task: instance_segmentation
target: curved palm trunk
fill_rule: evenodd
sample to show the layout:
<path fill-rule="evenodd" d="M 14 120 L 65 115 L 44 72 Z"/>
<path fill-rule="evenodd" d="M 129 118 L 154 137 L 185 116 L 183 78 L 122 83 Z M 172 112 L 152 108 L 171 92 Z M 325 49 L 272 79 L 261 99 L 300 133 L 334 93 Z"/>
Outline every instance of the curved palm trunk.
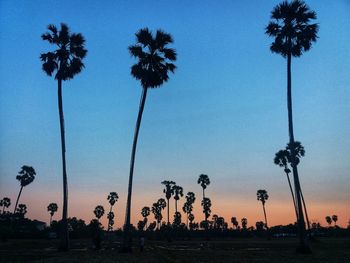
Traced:
<path fill-rule="evenodd" d="M 305 202 L 303 194 L 301 188 L 300 191 L 301 196 L 304 209 L 306 219 L 308 228 L 308 230 L 309 232 L 311 228 L 310 227 L 310 223 L 307 211 Z"/>
<path fill-rule="evenodd" d="M 307 243 L 306 238 L 305 222 L 301 200 L 300 187 L 299 177 L 298 174 L 297 165 L 295 165 L 295 154 L 294 147 L 291 147 L 291 154 L 292 168 L 294 180 L 295 188 L 296 206 L 298 213 L 297 219 L 298 225 L 299 242 L 299 246 L 298 251 L 303 252 L 301 253 L 306 253 L 310 252 L 310 248 Z M 295 141 L 294 138 L 293 124 L 292 109 L 292 104 L 291 81 L 291 52 L 289 52 L 287 59 L 287 96 L 288 118 L 289 136 L 290 144 L 293 145 Z"/>
<path fill-rule="evenodd" d="M 19 200 L 21 194 L 23 189 L 23 186 L 21 186 L 17 199 L 15 205 L 13 214 L 14 213 L 16 212 L 16 210 Z"/>
<path fill-rule="evenodd" d="M 61 240 L 60 249 L 63 250 L 68 250 L 69 248 L 69 243 L 68 224 L 67 220 L 68 202 L 68 189 L 67 180 L 66 163 L 66 159 L 65 155 L 66 151 L 65 144 L 65 140 L 64 117 L 63 113 L 62 94 L 62 81 L 60 78 L 58 81 L 58 100 L 59 114 L 60 124 L 61 144 L 62 156 L 63 178 L 63 208 L 62 217 L 61 236 Z"/>
<path fill-rule="evenodd" d="M 131 202 L 132 190 L 133 174 L 134 170 L 135 156 L 138 137 L 143 112 L 146 98 L 147 94 L 147 88 L 142 87 L 144 88 L 143 89 L 140 102 L 138 115 L 136 125 L 133 142 L 132 149 L 130 165 L 129 182 L 128 189 L 128 193 L 126 209 L 126 214 L 124 230 L 124 240 L 123 244 L 124 248 L 130 250 L 131 248 L 132 242 L 130 224 Z"/>
<path fill-rule="evenodd" d="M 290 174 L 286 173 L 288 181 L 288 182 L 290 189 L 293 201 L 293 205 L 295 210 L 296 216 L 297 217 L 298 217 L 298 213 L 297 211 L 295 199 L 294 194 L 290 180 L 289 175 Z"/>
<path fill-rule="evenodd" d="M 265 204 L 263 204 L 263 210 L 264 214 L 265 222 L 266 229 L 268 229 L 268 226 L 266 213 L 265 208 Z"/>

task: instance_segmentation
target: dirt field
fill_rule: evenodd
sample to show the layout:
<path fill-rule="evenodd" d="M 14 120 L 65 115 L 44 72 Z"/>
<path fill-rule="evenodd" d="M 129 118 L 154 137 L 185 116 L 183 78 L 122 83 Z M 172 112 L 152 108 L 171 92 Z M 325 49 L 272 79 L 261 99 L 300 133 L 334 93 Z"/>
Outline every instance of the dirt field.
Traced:
<path fill-rule="evenodd" d="M 77 262 L 81 263 L 88 262 L 199 262 L 278 262 L 286 263 L 293 262 L 350 262 L 350 238 L 328 238 L 320 239 L 311 243 L 313 253 L 309 255 L 299 255 L 295 253 L 296 239 L 287 238 L 289 239 L 274 239 L 270 240 L 258 239 L 211 240 L 206 242 L 202 240 L 164 242 L 150 241 L 146 241 L 145 251 L 140 253 L 136 242 L 132 254 L 123 254 L 118 252 L 119 243 L 104 243 L 104 247 L 101 251 L 96 251 L 91 248 L 91 242 L 88 240 L 73 240 L 71 243 L 71 250 L 68 252 L 58 252 L 56 248 L 57 246 L 57 241 L 42 240 L 10 240 L 5 243 L 0 243 L 0 262 Z"/>

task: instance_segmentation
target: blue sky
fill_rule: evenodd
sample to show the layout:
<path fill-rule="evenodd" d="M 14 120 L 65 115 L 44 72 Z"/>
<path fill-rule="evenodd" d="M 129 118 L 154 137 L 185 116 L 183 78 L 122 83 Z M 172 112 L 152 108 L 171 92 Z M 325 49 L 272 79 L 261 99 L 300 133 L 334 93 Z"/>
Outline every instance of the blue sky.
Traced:
<path fill-rule="evenodd" d="M 213 213 L 244 216 L 248 213 L 252 221 L 261 216 L 255 195 L 257 189 L 264 188 L 270 193 L 272 223 L 282 223 L 293 214 L 287 183 L 282 170 L 273 164 L 274 153 L 284 146 L 288 140 L 286 98 L 286 61 L 280 56 L 269 52 L 270 39 L 264 33 L 272 8 L 280 1 L 175 1 L 103 1 L 103 5 L 94 1 L 12 1 L 2 0 L 0 4 L 0 196 L 9 196 L 14 202 L 19 186 L 15 178 L 22 164 L 33 165 L 38 174 L 36 180 L 24 190 L 22 202 L 29 205 L 29 216 L 47 219 L 45 208 L 50 200 L 62 204 L 62 188 L 59 129 L 57 102 L 57 83 L 42 72 L 39 54 L 52 49 L 49 44 L 41 40 L 40 35 L 45 32 L 48 24 L 67 23 L 72 32 L 81 32 L 85 37 L 88 51 L 83 72 L 63 85 L 70 201 L 70 214 L 91 220 L 93 207 L 98 204 L 107 204 L 106 197 L 109 191 L 117 191 L 120 196 L 117 219 L 119 226 L 123 221 L 131 146 L 141 90 L 139 83 L 130 76 L 130 67 L 134 62 L 126 48 L 135 42 L 134 34 L 139 28 L 148 27 L 152 30 L 160 28 L 172 34 L 178 55 L 177 71 L 162 88 L 149 91 L 141 128 L 135 167 L 133 220 L 137 219 L 141 206 L 153 204 L 162 194 L 161 180 L 170 179 L 183 186 L 185 191 L 201 192 L 196 180 L 200 173 L 207 173 L 212 181 L 207 194 L 213 199 Z M 338 0 L 334 1 L 307 1 L 310 7 L 317 12 L 320 28 L 318 41 L 308 53 L 292 62 L 295 135 L 305 145 L 306 155 L 300 166 L 301 181 L 313 218 L 322 222 L 327 213 L 336 213 L 344 225 L 350 217 L 349 195 L 350 95 L 350 36 L 346 33 L 350 25 L 350 2 Z M 283 204 L 287 204 L 288 211 L 281 215 Z"/>

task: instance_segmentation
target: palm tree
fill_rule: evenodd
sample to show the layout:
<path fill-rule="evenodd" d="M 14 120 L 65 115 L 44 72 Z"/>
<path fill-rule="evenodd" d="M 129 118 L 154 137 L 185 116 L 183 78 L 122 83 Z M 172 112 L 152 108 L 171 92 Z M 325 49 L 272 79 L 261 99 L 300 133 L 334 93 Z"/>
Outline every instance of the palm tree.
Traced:
<path fill-rule="evenodd" d="M 109 221 L 108 222 L 108 226 L 107 231 L 113 230 L 112 229 L 112 223 L 111 225 L 112 221 L 114 225 L 114 213 L 112 211 L 112 209 L 116 202 L 118 201 L 119 197 L 117 193 L 115 192 L 110 192 L 110 193 L 107 198 L 110 204 L 110 210 L 108 215 L 110 215 L 111 216 L 108 216 Z M 113 214 L 113 217 L 112 215 Z M 112 219 L 109 219 L 110 218 Z"/>
<path fill-rule="evenodd" d="M 202 201 L 201 204 L 203 208 L 203 212 L 205 216 L 205 220 L 206 230 L 208 227 L 208 219 L 211 213 L 211 200 L 209 198 L 205 197 Z"/>
<path fill-rule="evenodd" d="M 292 106 L 291 79 L 291 61 L 292 57 L 299 57 L 311 48 L 313 42 L 317 40 L 318 25 L 309 23 L 316 18 L 316 13 L 310 9 L 302 0 L 293 0 L 292 2 L 284 1 L 276 6 L 271 13 L 271 19 L 272 19 L 266 28 L 266 32 L 270 37 L 274 37 L 274 41 L 270 47 L 271 51 L 275 53 L 280 54 L 285 58 L 287 58 L 287 95 L 288 117 L 289 142 L 292 146 L 295 143 L 293 127 Z M 292 163 L 292 167 L 295 186 L 295 193 L 298 215 L 297 220 L 298 222 L 300 247 L 298 248 L 302 252 L 309 252 L 310 250 L 306 242 L 305 228 L 305 224 L 302 206 L 301 204 L 300 185 L 296 161 L 296 155 L 293 149 L 291 156 Z"/>
<path fill-rule="evenodd" d="M 335 225 L 336 226 L 337 226 L 336 223 L 338 219 L 338 216 L 336 215 L 332 215 L 332 219 Z"/>
<path fill-rule="evenodd" d="M 205 189 L 206 189 L 209 184 L 210 186 L 210 180 L 208 176 L 209 175 L 203 174 L 201 174 L 198 179 L 197 182 L 199 184 L 200 184 L 203 190 L 203 200 L 205 197 Z"/>
<path fill-rule="evenodd" d="M 238 222 L 236 217 L 231 217 L 231 223 L 233 224 L 233 228 L 236 229 L 237 229 L 238 225 Z"/>
<path fill-rule="evenodd" d="M 50 212 L 50 225 L 51 227 L 52 219 L 52 218 L 55 212 L 57 212 L 58 208 L 58 207 L 56 203 L 50 203 L 47 208 L 47 211 Z"/>
<path fill-rule="evenodd" d="M 242 229 L 245 230 L 247 229 L 247 225 L 248 223 L 247 218 L 243 218 L 241 219 Z"/>
<path fill-rule="evenodd" d="M 11 204 L 11 199 L 7 197 L 5 197 L 2 199 L 3 205 L 2 204 L 3 208 L 2 212 L 4 215 L 5 208 L 8 208 Z"/>
<path fill-rule="evenodd" d="M 28 185 L 34 181 L 36 173 L 34 168 L 30 166 L 24 165 L 23 164 L 20 171 L 16 177 L 17 180 L 20 181 L 20 189 L 16 202 L 14 209 L 14 213 L 16 211 L 20 196 L 24 187 Z"/>
<path fill-rule="evenodd" d="M 265 204 L 269 197 L 266 190 L 258 190 L 257 193 L 257 200 L 260 201 L 261 201 L 263 208 L 264 215 L 265 221 L 265 225 L 268 230 L 267 218 L 265 208 Z"/>
<path fill-rule="evenodd" d="M 189 226 L 190 228 L 191 231 L 193 227 L 193 221 L 195 218 L 193 214 L 191 212 L 188 216 L 188 219 L 190 222 Z"/>
<path fill-rule="evenodd" d="M 64 120 L 62 96 L 62 81 L 73 79 L 74 76 L 81 72 L 84 67 L 82 60 L 86 55 L 87 51 L 84 46 L 85 40 L 83 36 L 79 33 L 70 33 L 68 26 L 61 22 L 61 30 L 59 30 L 53 25 L 49 25 L 48 28 L 49 32 L 44 33 L 41 37 L 45 41 L 46 41 L 58 48 L 52 52 L 42 53 L 40 58 L 43 63 L 42 66 L 43 71 L 49 76 L 52 76 L 56 71 L 55 78 L 58 84 L 58 103 L 60 126 L 62 163 L 63 179 L 63 201 L 61 242 L 60 247 L 61 250 L 68 250 L 69 246 L 68 225 L 67 221 L 68 213 L 68 190 L 66 166 L 66 155 Z"/>
<path fill-rule="evenodd" d="M 182 198 L 183 194 L 183 189 L 182 187 L 177 185 L 173 185 L 172 190 L 174 194 L 175 206 L 175 213 L 177 213 L 178 212 L 177 207 L 177 203 L 181 196 Z"/>
<path fill-rule="evenodd" d="M 150 214 L 150 208 L 146 206 L 142 208 L 141 213 L 141 214 L 144 218 L 145 226 L 147 229 L 147 220 L 148 222 L 147 218 Z"/>
<path fill-rule="evenodd" d="M 196 197 L 195 199 L 195 194 L 192 192 L 188 192 L 185 198 L 186 198 L 186 202 L 184 204 L 182 210 L 186 213 L 187 217 L 187 229 L 188 227 L 189 216 L 192 212 L 193 208 L 193 202 L 194 204 Z"/>
<path fill-rule="evenodd" d="M 158 229 L 160 228 L 160 224 L 163 217 L 161 212 L 166 206 L 166 201 L 162 198 L 160 198 L 155 204 L 154 202 L 151 209 L 152 213 L 153 213 L 158 225 Z"/>
<path fill-rule="evenodd" d="M 137 33 L 136 33 L 136 44 L 129 46 L 129 53 L 139 61 L 131 67 L 131 75 L 141 82 L 142 92 L 134 136 L 131 155 L 129 179 L 127 203 L 126 208 L 125 236 L 124 241 L 124 246 L 125 250 L 130 250 L 131 246 L 131 233 L 129 233 L 130 227 L 131 202 L 133 175 L 136 149 L 139 131 L 147 94 L 148 88 L 156 88 L 168 81 L 169 77 L 168 73 L 170 72 L 174 73 L 176 67 L 173 63 L 176 59 L 176 51 L 166 46 L 174 42 L 171 35 L 158 29 L 154 37 L 148 28 L 140 29 Z"/>
<path fill-rule="evenodd" d="M 329 226 L 330 227 L 332 222 L 332 218 L 330 216 L 326 216 L 325 219 Z"/>
<path fill-rule="evenodd" d="M 27 206 L 24 204 L 19 204 L 15 212 L 21 216 L 21 217 L 25 217 L 24 216 L 27 212 Z"/>
<path fill-rule="evenodd" d="M 103 206 L 101 205 L 97 205 L 94 210 L 95 211 L 93 211 L 95 215 L 98 220 L 98 222 L 103 215 L 104 215 L 105 211 Z"/>
<path fill-rule="evenodd" d="M 167 221 L 168 226 L 170 224 L 169 219 L 169 207 L 170 209 L 169 201 L 172 195 L 174 194 L 173 187 L 175 184 L 175 182 L 171 181 L 166 181 L 166 180 L 161 183 L 161 184 L 165 185 L 165 187 L 163 191 L 165 194 L 167 201 L 167 217 L 168 223 Z"/>

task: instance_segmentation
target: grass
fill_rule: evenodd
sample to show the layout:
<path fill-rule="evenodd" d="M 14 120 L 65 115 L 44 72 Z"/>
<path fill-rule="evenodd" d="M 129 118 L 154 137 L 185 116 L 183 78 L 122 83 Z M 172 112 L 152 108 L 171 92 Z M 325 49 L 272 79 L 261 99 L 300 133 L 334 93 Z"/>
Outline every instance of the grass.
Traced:
<path fill-rule="evenodd" d="M 105 243 L 102 250 L 96 251 L 92 249 L 90 240 L 72 240 L 71 245 L 71 250 L 67 252 L 57 252 L 57 241 L 53 240 L 10 240 L 4 243 L 0 243 L 0 262 L 80 262 L 182 262 L 280 262 L 284 263 L 297 262 L 350 262 L 350 238 L 321 238 L 311 243 L 312 254 L 306 255 L 296 254 L 295 251 L 297 240 L 292 238 L 266 240 L 264 239 L 252 239 L 213 239 L 209 241 L 198 240 L 165 242 L 159 241 L 146 241 L 145 251 L 141 253 L 138 249 L 136 243 L 132 254 L 123 254 L 118 252 L 120 243 L 116 242 L 112 243 Z"/>

